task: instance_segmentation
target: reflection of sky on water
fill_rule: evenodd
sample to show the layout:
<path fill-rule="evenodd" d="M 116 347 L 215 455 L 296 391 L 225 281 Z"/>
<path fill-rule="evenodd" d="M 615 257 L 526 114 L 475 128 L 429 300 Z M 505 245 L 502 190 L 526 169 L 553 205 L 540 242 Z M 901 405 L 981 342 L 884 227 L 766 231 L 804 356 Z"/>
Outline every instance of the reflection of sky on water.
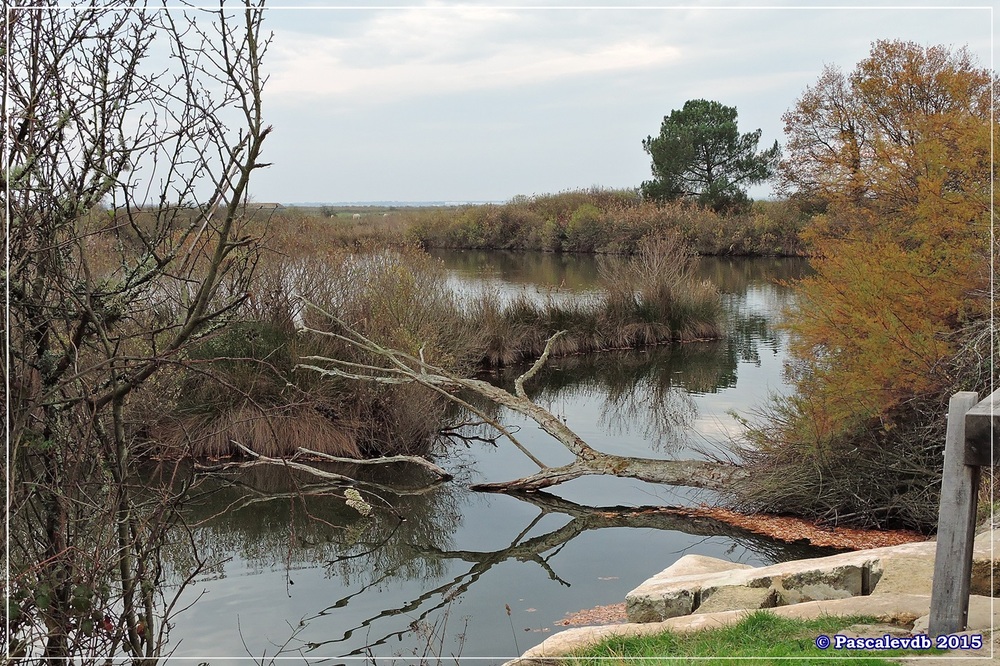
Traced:
<path fill-rule="evenodd" d="M 484 276 L 471 281 L 453 273 L 446 278 L 446 284 L 465 302 L 473 301 L 485 294 L 494 294 L 498 296 L 501 303 L 508 303 L 522 297 L 526 297 L 530 302 L 541 303 L 549 302 L 560 303 L 565 303 L 578 300 L 582 298 L 592 298 L 598 294 L 598 290 L 572 290 L 556 287 L 544 287 L 528 285 L 513 285 L 499 278 Z"/>
<path fill-rule="evenodd" d="M 549 636 L 566 613 L 623 600 L 627 592 L 686 553 L 697 553 L 757 565 L 792 556 L 795 548 L 744 535 L 720 534 L 683 522 L 624 527 L 611 524 L 586 524 L 566 512 L 543 513 L 538 506 L 514 497 L 470 492 L 469 482 L 508 480 L 534 472 L 537 468 L 504 439 L 496 447 L 478 443 L 436 462 L 455 469 L 459 478 L 424 496 L 404 498 L 406 522 L 393 532 L 390 516 L 380 512 L 368 527 L 339 516 L 342 500 L 318 498 L 309 510 L 335 526 L 329 529 L 294 521 L 272 507 L 261 506 L 205 524 L 199 533 L 218 555 L 233 557 L 214 573 L 201 577 L 185 597 L 188 603 L 205 594 L 176 620 L 177 656 L 270 658 L 286 642 L 293 650 L 284 656 L 365 658 L 366 644 L 376 658 L 434 655 L 508 659 Z M 747 415 L 773 391 L 788 391 L 781 377 L 787 336 L 772 327 L 788 297 L 787 291 L 769 284 L 765 278 L 784 264 L 703 260 L 699 271 L 722 285 L 730 330 L 727 341 L 554 359 L 528 387 L 538 402 L 560 416 L 593 447 L 610 453 L 659 458 L 692 458 L 739 432 L 728 410 Z M 463 254 L 453 262 L 444 256 L 453 281 L 467 290 L 486 283 L 511 295 L 524 290 L 544 297 L 549 287 L 564 284 L 559 294 L 586 293 L 597 274 L 596 262 L 576 258 L 504 256 L 490 278 L 478 274 L 488 256 Z M 592 506 L 688 505 L 713 501 L 711 492 L 605 477 L 585 477 L 560 485 L 552 494 L 578 504 Z M 530 421 L 514 416 L 504 418 L 536 456 L 552 466 L 571 461 L 567 452 Z M 304 509 L 286 501 L 286 513 L 303 519 Z M 520 370 L 514 369 L 497 380 L 507 385 Z M 522 549 L 539 539 L 538 552 Z"/>
<path fill-rule="evenodd" d="M 592 257 L 534 252 L 521 253 L 468 250 L 431 250 L 431 254 L 442 261 L 449 269 L 447 284 L 458 293 L 470 299 L 484 292 L 497 293 L 504 302 L 523 295 L 536 302 L 543 302 L 550 299 L 560 303 L 596 292 L 598 264 Z"/>
<path fill-rule="evenodd" d="M 609 453 L 669 458 L 699 456 L 699 450 L 714 450 L 741 433 L 740 424 L 729 414 L 732 410 L 746 418 L 772 393 L 785 394 L 790 389 L 783 376 L 787 334 L 773 328 L 791 299 L 790 291 L 769 281 L 772 273 L 785 280 L 799 276 L 807 267 L 799 260 L 701 258 L 697 271 L 698 277 L 719 283 L 727 318 L 727 352 L 735 366 L 730 381 L 699 390 L 687 383 L 684 395 L 691 405 L 677 405 L 678 410 L 691 410 L 690 419 L 679 418 L 670 432 L 649 421 L 658 417 L 649 410 L 639 414 L 635 408 L 623 413 L 605 399 L 606 390 L 564 390 L 552 398 L 543 397 L 539 402 L 561 416 L 589 443 Z M 576 294 L 596 294 L 598 272 L 596 259 L 573 258 L 571 288 L 566 288 L 567 272 L 558 255 L 540 253 L 504 254 L 502 260 L 491 264 L 489 253 L 470 251 L 436 252 L 449 269 L 449 280 L 459 291 L 470 294 L 492 289 L 506 299 L 522 294 L 540 300 L 547 298 L 571 298 Z M 562 360 L 554 358 L 548 365 L 558 368 Z"/>
<path fill-rule="evenodd" d="M 423 638 L 410 629 L 428 605 L 443 604 L 440 610 L 424 619 L 444 633 L 444 655 L 458 654 L 457 634 L 466 633 L 460 656 L 510 658 L 559 629 L 555 623 L 568 613 L 624 599 L 628 591 L 684 554 L 697 553 L 756 565 L 771 561 L 728 537 L 649 529 L 611 528 L 582 533 L 561 546 L 543 553 L 544 561 L 505 559 L 479 574 L 470 590 L 448 603 L 439 594 L 420 606 L 412 604 L 429 590 L 450 582 L 468 582 L 476 565 L 458 558 L 448 559 L 440 575 L 425 578 L 381 577 L 387 572 L 369 571 L 348 587 L 320 563 L 294 565 L 287 575 L 281 560 L 263 572 L 236 559 L 229 564 L 226 579 L 197 582 L 193 591 L 207 593 L 190 609 L 178 617 L 174 635 L 184 637 L 175 656 L 218 656 L 271 655 L 298 630 L 290 645 L 301 648 L 305 657 L 344 657 L 373 643 L 372 654 L 382 657 L 423 655 Z M 453 549 L 486 553 L 509 546 L 538 513 L 532 506 L 509 496 L 476 496 L 464 506 L 463 528 L 456 531 Z M 522 541 L 557 530 L 570 522 L 566 515 L 546 515 L 522 537 Z M 643 505 L 673 499 L 661 488 L 652 488 L 653 494 L 637 497 Z M 572 481 L 567 495 L 579 494 L 589 480 Z M 505 604 L 511 606 L 511 619 L 506 618 Z"/>

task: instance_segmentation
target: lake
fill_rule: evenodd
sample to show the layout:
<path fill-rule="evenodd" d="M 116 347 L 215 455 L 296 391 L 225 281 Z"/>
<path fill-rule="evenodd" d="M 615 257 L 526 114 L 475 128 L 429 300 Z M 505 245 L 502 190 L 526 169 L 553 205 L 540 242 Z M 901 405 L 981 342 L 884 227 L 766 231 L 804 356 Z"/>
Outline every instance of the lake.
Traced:
<path fill-rule="evenodd" d="M 755 565 L 831 552 L 777 542 L 711 521 L 643 511 L 627 517 L 591 511 L 586 507 L 688 505 L 713 501 L 712 493 L 616 478 L 583 477 L 536 495 L 519 497 L 469 491 L 470 483 L 511 480 L 537 468 L 507 441 L 483 442 L 480 429 L 468 429 L 434 460 L 456 475 L 454 480 L 434 486 L 428 472 L 403 465 L 373 469 L 350 465 L 329 468 L 383 487 L 377 492 L 394 508 L 365 517 L 315 486 L 315 479 L 268 470 L 204 483 L 186 516 L 193 545 L 178 541 L 164 555 L 174 585 L 197 568 L 192 553 L 197 550 L 204 564 L 182 595 L 170 637 L 174 655 L 203 659 L 297 657 L 330 664 L 396 657 L 482 658 L 485 663 L 512 658 L 559 630 L 567 613 L 623 601 L 626 593 L 685 554 L 697 553 Z M 534 399 L 560 416 L 593 447 L 611 453 L 668 459 L 705 457 L 723 449 L 727 438 L 739 432 L 731 411 L 747 416 L 773 392 L 788 392 L 783 376 L 788 335 L 776 329 L 791 292 L 775 280 L 794 280 L 809 271 L 801 259 L 704 259 L 697 274 L 717 284 L 724 298 L 728 335 L 725 340 L 553 359 L 528 387 Z M 437 253 L 458 290 L 493 288 L 509 295 L 523 290 L 538 297 L 585 298 L 595 287 L 601 260 L 588 256 L 450 251 Z M 570 456 L 531 422 L 505 415 L 519 437 L 546 464 L 569 462 Z M 494 376 L 495 382 L 510 384 L 523 367 Z"/>

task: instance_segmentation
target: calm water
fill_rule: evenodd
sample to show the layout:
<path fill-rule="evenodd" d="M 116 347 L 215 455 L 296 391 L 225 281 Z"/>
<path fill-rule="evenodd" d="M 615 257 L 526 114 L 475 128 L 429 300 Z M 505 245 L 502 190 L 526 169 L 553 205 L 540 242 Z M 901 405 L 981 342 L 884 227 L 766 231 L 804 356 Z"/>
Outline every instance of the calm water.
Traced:
<path fill-rule="evenodd" d="M 247 474 L 228 484 L 212 481 L 187 516 L 205 566 L 185 593 L 171 636 L 176 655 L 202 658 L 296 656 L 332 664 L 358 659 L 435 655 L 503 659 L 513 657 L 561 628 L 557 623 L 569 612 L 622 601 L 627 592 L 686 553 L 698 553 L 757 565 L 819 552 L 781 544 L 708 521 L 647 514 L 616 519 L 584 510 L 584 506 L 680 505 L 712 500 L 711 494 L 614 478 L 583 478 L 525 499 L 469 492 L 469 482 L 509 480 L 534 471 L 535 467 L 506 441 L 496 446 L 472 440 L 467 446 L 456 445 L 437 461 L 458 475 L 455 481 L 428 488 L 429 478 L 421 470 L 341 468 L 337 471 L 387 486 L 378 492 L 397 510 L 363 518 L 336 497 L 324 497 L 311 479 Z M 698 273 L 720 286 L 726 305 L 729 335 L 725 341 L 556 359 L 531 383 L 535 400 L 566 418 L 569 425 L 593 446 L 612 453 L 666 458 L 699 457 L 721 445 L 737 429 L 730 410 L 746 415 L 771 392 L 788 390 L 781 379 L 786 337 L 774 328 L 790 294 L 773 279 L 794 279 L 808 270 L 803 260 L 702 260 Z M 573 298 L 592 290 L 600 268 L 594 258 L 551 255 L 451 252 L 439 253 L 460 289 L 475 289 L 485 285 L 508 292 L 561 293 Z M 569 455 L 530 423 L 510 417 L 522 440 L 547 464 L 569 462 Z M 167 556 L 174 579 L 193 568 L 189 547 L 179 543 Z M 292 492 L 297 487 L 318 493 L 302 499 Z M 511 382 L 518 369 L 496 381 Z"/>

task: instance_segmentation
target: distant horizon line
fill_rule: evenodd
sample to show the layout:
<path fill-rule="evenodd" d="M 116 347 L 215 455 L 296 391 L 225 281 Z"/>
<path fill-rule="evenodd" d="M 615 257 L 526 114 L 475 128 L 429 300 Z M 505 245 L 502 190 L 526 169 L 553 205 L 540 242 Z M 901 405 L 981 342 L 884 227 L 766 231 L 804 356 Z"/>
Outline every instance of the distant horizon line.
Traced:
<path fill-rule="evenodd" d="M 314 201 L 282 203 L 286 206 L 314 207 L 319 206 L 404 206 L 415 207 L 420 206 L 443 205 L 447 206 L 454 205 L 483 204 L 496 204 L 505 203 L 509 200 L 450 200 L 383 200 L 349 201 L 319 202 Z"/>

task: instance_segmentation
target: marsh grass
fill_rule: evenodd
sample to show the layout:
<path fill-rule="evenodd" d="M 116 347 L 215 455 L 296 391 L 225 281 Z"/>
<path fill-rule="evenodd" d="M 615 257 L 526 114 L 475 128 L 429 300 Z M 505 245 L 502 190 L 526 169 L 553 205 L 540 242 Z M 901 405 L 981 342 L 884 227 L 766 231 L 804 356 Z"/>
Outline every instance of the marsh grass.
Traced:
<path fill-rule="evenodd" d="M 414 243 L 410 230 L 412 224 L 406 212 L 392 212 L 383 217 L 381 213 L 363 213 L 361 219 L 355 220 L 350 214 L 330 216 L 324 214 L 318 209 L 303 209 L 293 208 L 275 213 L 267 222 L 268 247 L 289 256 L 300 256 L 307 253 L 327 254 L 346 249 L 360 249 L 391 246 L 396 247 Z"/>
<path fill-rule="evenodd" d="M 414 244 L 429 248 L 450 248 L 500 250 L 528 250 L 633 255 L 644 239 L 678 232 L 691 250 L 700 255 L 769 256 L 805 256 L 809 250 L 800 235 L 807 217 L 798 207 L 787 201 L 757 201 L 746 212 L 722 215 L 690 203 L 643 201 L 634 190 L 591 189 L 530 196 L 517 196 L 502 204 L 405 208 L 387 211 L 359 208 L 342 210 L 332 215 L 327 209 L 293 208 L 259 217 L 273 228 L 271 246 L 298 251 L 310 246 L 322 249 L 357 249 Z M 362 217 L 354 220 L 354 211 Z"/>
<path fill-rule="evenodd" d="M 694 280 L 692 271 L 697 259 L 690 254 L 677 233 L 643 240 L 635 256 L 628 259 L 615 258 L 603 262 L 601 270 L 601 293 L 595 297 L 574 299 L 570 301 L 555 299 L 550 295 L 540 302 L 521 293 L 505 302 L 494 292 L 487 292 L 472 302 L 468 315 L 473 330 L 477 331 L 481 365 L 500 367 L 537 358 L 550 336 L 561 329 L 569 332 L 555 342 L 551 354 L 558 356 L 613 349 L 626 349 L 667 343 L 720 338 L 722 333 L 719 323 L 722 313 L 718 292 L 710 283 Z"/>
<path fill-rule="evenodd" d="M 312 221 L 301 227 L 289 226 L 272 236 L 274 250 L 260 264 L 254 290 L 234 320 L 190 349 L 191 370 L 178 381 L 174 409 L 147 415 L 151 434 L 169 450 L 199 456 L 222 456 L 232 451 L 231 439 L 272 457 L 292 454 L 299 445 L 343 457 L 426 453 L 438 432 L 457 416 L 444 399 L 413 385 L 389 385 L 327 377 L 294 367 L 305 357 L 329 357 L 364 365 L 381 364 L 381 359 L 333 337 L 296 332 L 301 322 L 318 331 L 338 332 L 335 325 L 317 309 L 304 309 L 300 296 L 384 347 L 395 348 L 461 375 L 535 359 L 555 332 L 567 330 L 552 349 L 555 356 L 721 337 L 719 293 L 709 284 L 692 278 L 695 259 L 677 233 L 646 239 L 634 257 L 607 259 L 601 273 L 604 290 L 594 297 L 568 300 L 550 296 L 540 301 L 523 294 L 508 299 L 489 291 L 468 299 L 453 291 L 442 263 L 415 246 L 369 247 L 353 251 L 326 247 L 310 234 Z"/>
<path fill-rule="evenodd" d="M 417 354 L 422 346 L 429 362 L 456 369 L 464 368 L 459 335 L 462 319 L 440 264 L 415 247 L 356 254 L 340 251 L 301 252 L 298 256 L 274 255 L 259 271 L 257 287 L 234 322 L 204 340 L 190 352 L 195 370 L 182 377 L 174 411 L 155 420 L 151 427 L 156 439 L 172 452 L 197 456 L 220 456 L 232 451 L 230 440 L 238 440 L 259 453 L 272 456 L 291 455 L 300 445 L 341 457 L 424 453 L 446 417 L 447 404 L 411 386 L 389 386 L 334 380 L 294 368 L 304 356 L 336 357 L 359 363 L 375 362 L 354 348 L 327 336 L 298 334 L 295 323 L 303 321 L 322 331 L 331 325 L 313 312 L 304 312 L 298 295 L 340 316 L 382 344 Z"/>
<path fill-rule="evenodd" d="M 749 211 L 724 216 L 692 204 L 643 201 L 634 190 L 590 189 L 515 198 L 505 203 L 449 207 L 408 209 L 394 212 L 383 221 L 334 219 L 329 231 L 345 246 L 360 239 L 392 243 L 416 242 L 425 247 L 500 250 L 531 250 L 609 254 L 635 254 L 643 239 L 679 232 L 687 245 L 696 253 L 705 255 L 802 256 L 808 251 L 799 234 L 805 222 L 802 212 L 787 202 L 756 201 Z"/>
<path fill-rule="evenodd" d="M 892 663 L 883 658 L 908 654 L 926 654 L 928 651 L 877 651 L 818 649 L 814 640 L 822 634 L 830 637 L 855 624 L 876 624 L 875 618 L 859 616 L 848 617 L 828 616 L 807 620 L 785 618 L 766 611 L 755 611 L 734 625 L 687 633 L 665 632 L 657 635 L 633 637 L 615 637 L 579 653 L 563 663 L 578 666 L 605 666 L 612 664 L 641 663 L 653 666 L 669 666 L 693 663 L 706 666 L 783 666 L 790 663 L 820 665 L 828 663 L 831 657 L 849 658 L 851 663 L 863 666 L 888 666 Z"/>

